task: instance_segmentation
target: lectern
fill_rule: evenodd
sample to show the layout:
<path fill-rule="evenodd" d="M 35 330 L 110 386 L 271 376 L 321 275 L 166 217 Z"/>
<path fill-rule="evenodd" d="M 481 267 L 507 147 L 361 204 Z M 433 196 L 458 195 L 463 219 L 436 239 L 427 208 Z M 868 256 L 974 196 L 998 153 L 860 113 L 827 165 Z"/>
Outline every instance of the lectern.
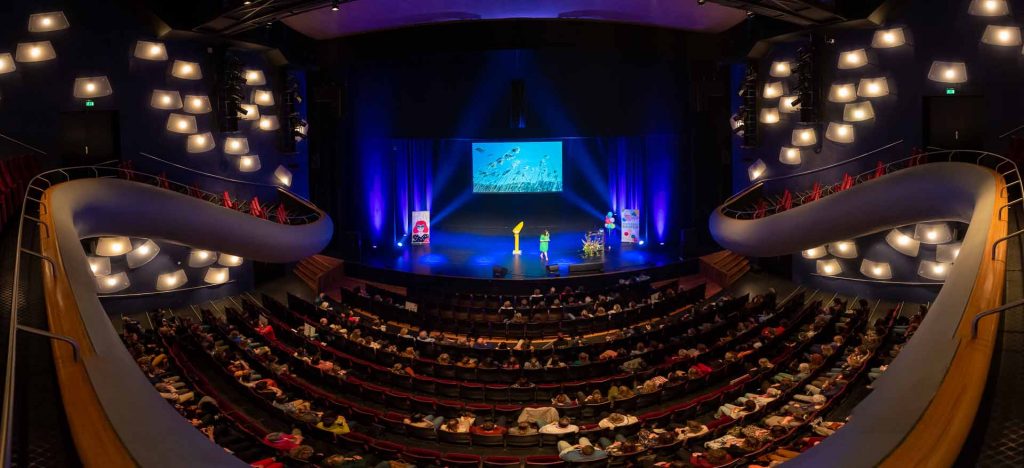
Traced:
<path fill-rule="evenodd" d="M 513 255 L 521 255 L 522 251 L 520 250 L 519 239 L 519 235 L 524 225 L 524 221 L 520 221 L 512 230 L 514 237 L 514 246 Z"/>

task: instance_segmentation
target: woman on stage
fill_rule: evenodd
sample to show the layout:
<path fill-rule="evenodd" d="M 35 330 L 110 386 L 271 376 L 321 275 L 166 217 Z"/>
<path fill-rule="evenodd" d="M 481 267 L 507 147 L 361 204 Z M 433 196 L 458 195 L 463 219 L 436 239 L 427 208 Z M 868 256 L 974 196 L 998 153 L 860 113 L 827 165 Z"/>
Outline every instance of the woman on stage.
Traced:
<path fill-rule="evenodd" d="M 550 234 L 548 230 L 545 230 L 541 235 L 539 239 L 540 251 L 540 256 L 545 262 L 548 261 L 548 254 L 550 239 Z"/>

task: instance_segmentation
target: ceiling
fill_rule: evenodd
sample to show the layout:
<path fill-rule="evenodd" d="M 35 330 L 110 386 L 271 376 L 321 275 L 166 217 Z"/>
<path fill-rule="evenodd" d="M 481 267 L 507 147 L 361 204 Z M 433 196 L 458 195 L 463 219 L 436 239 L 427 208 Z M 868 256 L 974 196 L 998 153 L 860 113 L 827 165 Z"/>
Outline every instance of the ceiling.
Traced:
<path fill-rule="evenodd" d="M 721 32 L 743 21 L 746 16 L 746 11 L 709 3 L 699 6 L 696 0 L 358 0 L 341 4 L 339 11 L 331 11 L 330 6 L 283 18 L 282 22 L 302 34 L 320 40 L 416 25 L 444 22 L 527 18 L 532 19 L 579 19 L 637 24 L 691 31 L 714 33 Z"/>

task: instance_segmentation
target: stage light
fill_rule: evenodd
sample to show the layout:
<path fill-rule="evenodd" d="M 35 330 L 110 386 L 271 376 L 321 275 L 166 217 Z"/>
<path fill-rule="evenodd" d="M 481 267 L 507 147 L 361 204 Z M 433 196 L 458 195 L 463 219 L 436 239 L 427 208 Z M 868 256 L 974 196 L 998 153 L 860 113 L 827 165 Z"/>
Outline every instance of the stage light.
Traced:
<path fill-rule="evenodd" d="M 791 76 L 792 72 L 791 67 L 791 63 L 788 61 L 776 61 L 772 63 L 769 74 L 770 76 L 775 77 L 783 78 Z"/>
<path fill-rule="evenodd" d="M 138 268 L 148 263 L 157 256 L 160 251 L 159 246 L 151 240 L 147 239 L 140 245 L 126 255 L 127 266 L 131 269 Z"/>
<path fill-rule="evenodd" d="M 56 58 L 56 53 L 50 41 L 41 41 L 37 42 L 18 43 L 16 48 L 15 59 L 17 62 L 30 63 L 47 61 Z"/>
<path fill-rule="evenodd" d="M 135 58 L 152 61 L 166 61 L 168 58 L 168 54 L 165 46 L 163 43 L 138 40 L 136 44 L 133 54 Z"/>
<path fill-rule="evenodd" d="M 873 260 L 864 259 L 861 264 L 860 271 L 864 276 L 879 280 L 888 280 L 893 278 L 891 265 L 887 262 L 871 261 Z"/>
<path fill-rule="evenodd" d="M 340 7 L 340 0 L 332 0 L 331 3 L 331 10 L 335 12 L 339 11 Z"/>
<path fill-rule="evenodd" d="M 868 63 L 867 55 L 865 49 L 857 49 L 853 50 L 847 51 L 840 53 L 838 67 L 840 69 L 854 69 L 862 67 Z"/>
<path fill-rule="evenodd" d="M 174 60 L 171 75 L 179 79 L 192 80 L 198 80 L 202 78 L 202 72 L 199 64 L 195 62 L 191 62 L 179 60 Z"/>
<path fill-rule="evenodd" d="M 856 101 L 856 92 L 854 84 L 850 83 L 838 83 L 831 86 L 828 99 L 832 102 L 841 103 L 846 103 Z"/>
<path fill-rule="evenodd" d="M 809 249 L 803 250 L 801 253 L 802 257 L 808 259 L 818 259 L 823 257 L 828 254 L 825 246 L 820 246 Z"/>
<path fill-rule="evenodd" d="M 890 28 L 892 29 L 878 30 L 874 33 L 871 46 L 879 49 L 899 47 L 906 43 L 906 38 L 903 28 Z"/>
<path fill-rule="evenodd" d="M 860 122 L 873 119 L 875 115 L 871 101 L 864 101 L 857 103 L 849 103 L 844 106 L 844 120 L 848 122 Z"/>
<path fill-rule="evenodd" d="M 758 179 L 765 174 L 767 167 L 763 160 L 757 159 L 752 165 L 748 167 L 748 176 L 750 181 L 752 182 Z"/>
<path fill-rule="evenodd" d="M 397 247 L 403 247 L 403 242 L 400 241 L 396 243 Z"/>
<path fill-rule="evenodd" d="M 784 91 L 783 82 L 779 81 L 775 82 L 766 82 L 763 90 L 762 97 L 765 99 L 774 99 L 779 97 L 783 95 Z"/>
<path fill-rule="evenodd" d="M 770 125 L 778 123 L 780 120 L 779 108 L 770 108 L 766 107 L 761 109 L 760 116 L 760 121 L 761 123 Z"/>
<path fill-rule="evenodd" d="M 93 77 L 86 77 L 76 78 L 73 87 L 73 97 L 80 99 L 90 99 L 108 96 L 112 94 L 112 88 L 106 76 L 95 76 Z"/>
<path fill-rule="evenodd" d="M 117 256 L 121 255 L 127 252 L 131 249 L 131 243 L 129 238 L 124 236 L 111 236 L 109 237 L 101 237 L 98 241 L 95 251 L 95 255 L 106 257 Z"/>
<path fill-rule="evenodd" d="M 100 257 L 88 257 L 87 259 L 90 266 L 90 269 L 94 276 L 105 276 L 110 275 L 111 269 L 111 262 L 109 257 Z"/>
<path fill-rule="evenodd" d="M 988 25 L 985 30 L 982 37 L 981 42 L 985 44 L 997 46 L 1018 46 L 1022 44 L 1021 35 L 1021 31 L 1019 27 L 1003 26 Z"/>
<path fill-rule="evenodd" d="M 255 90 L 253 96 L 253 102 L 260 106 L 273 106 L 275 103 L 274 96 L 272 92 L 268 90 Z"/>
<path fill-rule="evenodd" d="M 893 229 L 886 235 L 886 241 L 892 248 L 901 253 L 908 256 L 915 257 L 918 255 L 920 247 L 920 242 L 903 233 L 897 229 Z"/>
<path fill-rule="evenodd" d="M 828 252 L 832 255 L 839 258 L 850 259 L 858 257 L 858 250 L 855 242 L 848 240 L 846 241 L 841 241 L 828 244 Z"/>
<path fill-rule="evenodd" d="M 827 128 L 825 136 L 827 139 L 837 143 L 853 143 L 855 140 L 854 129 L 852 125 L 833 122 L 830 122 Z"/>
<path fill-rule="evenodd" d="M 932 64 L 928 73 L 928 79 L 937 82 L 954 84 L 967 82 L 967 68 L 965 62 L 954 62 L 934 61 Z"/>
<path fill-rule="evenodd" d="M 214 138 L 212 132 L 206 132 L 201 134 L 189 135 L 187 139 L 186 148 L 187 153 L 191 153 L 193 154 L 206 152 L 212 150 L 216 147 Z"/>
<path fill-rule="evenodd" d="M 264 72 L 261 70 L 254 69 L 244 70 L 245 84 L 249 86 L 260 86 L 266 84 L 266 80 Z"/>
<path fill-rule="evenodd" d="M 954 240 L 954 233 L 947 223 L 922 223 L 915 226 L 914 238 L 925 244 L 943 244 Z"/>
<path fill-rule="evenodd" d="M 969 6 L 968 13 L 975 16 L 1003 16 L 1009 14 L 1009 6 L 1006 0 L 972 0 Z"/>
<path fill-rule="evenodd" d="M 817 138 L 816 131 L 811 128 L 799 128 L 792 131 L 791 144 L 797 147 L 803 147 L 815 145 L 817 142 Z"/>
<path fill-rule="evenodd" d="M 943 263 L 954 263 L 961 249 L 962 244 L 958 242 L 956 243 L 942 244 L 936 246 L 936 261 Z"/>
<path fill-rule="evenodd" d="M 11 73 L 17 69 L 12 56 L 10 53 L 0 53 L 0 75 Z"/>
<path fill-rule="evenodd" d="M 780 112 L 785 113 L 794 113 L 800 110 L 800 105 L 794 103 L 798 98 L 798 96 L 784 96 L 780 98 L 779 104 L 779 108 Z"/>
<path fill-rule="evenodd" d="M 200 268 L 208 266 L 214 263 L 217 259 L 217 254 L 210 251 L 199 249 L 194 249 L 189 253 L 188 266 L 192 268 Z"/>
<path fill-rule="evenodd" d="M 156 290 L 161 291 L 166 291 L 176 289 L 187 283 L 188 280 L 185 271 L 181 269 L 176 270 L 176 271 L 159 275 L 156 284 Z"/>
<path fill-rule="evenodd" d="M 842 273 L 842 267 L 836 259 L 828 259 L 826 260 L 816 260 L 816 270 L 819 275 L 828 276 L 833 276 Z"/>
<path fill-rule="evenodd" d="M 645 241 L 641 239 L 642 240 L 639 240 L 638 244 L 641 246 L 645 245 Z"/>
<path fill-rule="evenodd" d="M 67 29 L 70 25 L 65 15 L 62 11 L 49 12 L 33 14 L 29 16 L 28 31 L 34 33 L 49 32 Z"/>
<path fill-rule="evenodd" d="M 259 129 L 265 131 L 271 131 L 278 130 L 280 127 L 278 117 L 274 115 L 267 115 L 265 114 L 260 117 L 258 124 Z"/>
<path fill-rule="evenodd" d="M 129 278 L 125 272 L 119 272 L 121 273 L 103 276 L 97 276 L 96 279 L 97 292 L 106 294 L 124 290 L 130 286 Z"/>
<path fill-rule="evenodd" d="M 802 157 L 800 149 L 795 147 L 781 147 L 779 155 L 779 161 L 784 164 L 791 165 L 799 165 L 802 161 Z"/>
<path fill-rule="evenodd" d="M 194 114 L 205 114 L 212 111 L 212 106 L 209 97 L 204 95 L 188 95 L 184 98 L 187 104 L 185 107 L 186 112 Z"/>
<path fill-rule="evenodd" d="M 152 92 L 150 103 L 151 107 L 162 110 L 170 110 L 182 108 L 182 101 L 178 91 L 164 90 L 159 90 L 157 89 Z"/>
<path fill-rule="evenodd" d="M 261 164 L 260 159 L 258 155 L 244 155 L 239 157 L 238 166 L 240 172 L 253 172 L 257 171 L 261 168 Z"/>
<path fill-rule="evenodd" d="M 944 281 L 948 276 L 949 271 L 953 265 L 946 263 L 923 260 L 919 263 L 918 275 L 927 279 L 939 281 Z"/>
<path fill-rule="evenodd" d="M 889 88 L 887 80 L 885 77 L 880 77 L 876 78 L 864 78 L 860 80 L 857 89 L 857 95 L 861 97 L 872 98 L 885 96 L 889 94 Z"/>
<path fill-rule="evenodd" d="M 242 257 L 221 253 L 219 256 L 217 264 L 228 267 L 236 267 L 242 265 L 243 261 Z"/>
<path fill-rule="evenodd" d="M 166 127 L 168 131 L 181 134 L 192 134 L 197 132 L 197 124 L 194 116 L 174 113 L 171 113 L 168 118 Z"/>
<path fill-rule="evenodd" d="M 207 271 L 204 277 L 204 281 L 209 284 L 222 284 L 226 283 L 229 279 L 229 270 L 226 268 L 222 268 L 212 267 L 207 269 Z"/>
<path fill-rule="evenodd" d="M 292 180 L 292 173 L 286 168 L 283 165 L 279 165 L 274 172 L 274 176 L 278 182 L 282 185 L 286 187 L 290 187 Z"/>
<path fill-rule="evenodd" d="M 240 110 L 238 114 L 239 119 L 249 121 L 254 121 L 259 120 L 260 116 L 259 107 L 254 104 L 240 104 Z"/>
<path fill-rule="evenodd" d="M 241 155 L 249 152 L 249 146 L 247 138 L 243 137 L 226 137 L 224 146 L 226 154 Z"/>

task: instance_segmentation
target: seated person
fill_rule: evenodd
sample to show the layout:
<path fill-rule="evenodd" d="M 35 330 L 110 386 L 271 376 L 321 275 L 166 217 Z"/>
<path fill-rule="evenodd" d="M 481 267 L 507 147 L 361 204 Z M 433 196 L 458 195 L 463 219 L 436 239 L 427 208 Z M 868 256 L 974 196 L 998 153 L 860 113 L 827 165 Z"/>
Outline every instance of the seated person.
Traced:
<path fill-rule="evenodd" d="M 726 403 L 721 406 L 716 413 L 715 418 L 721 418 L 727 416 L 733 419 L 738 419 L 743 416 L 757 411 L 758 407 L 757 403 L 753 399 L 748 399 L 739 405 Z"/>
<path fill-rule="evenodd" d="M 684 440 L 703 436 L 709 432 L 709 430 L 707 426 L 695 420 L 688 420 L 684 428 L 678 428 L 675 430 L 679 438 Z"/>
<path fill-rule="evenodd" d="M 564 434 L 575 433 L 579 431 L 579 427 L 571 423 L 570 419 L 567 417 L 561 417 L 558 421 L 542 426 L 538 432 L 542 434 Z"/>
<path fill-rule="evenodd" d="M 529 422 L 525 421 L 520 421 L 516 426 L 509 429 L 508 432 L 509 435 L 518 436 L 527 436 L 531 435 L 538 434 L 538 430 L 533 428 L 533 427 Z"/>
<path fill-rule="evenodd" d="M 565 393 L 561 393 L 551 400 L 552 403 L 556 408 L 561 407 L 566 407 L 577 406 L 577 403 L 573 400 Z"/>
<path fill-rule="evenodd" d="M 494 421 L 486 420 L 483 424 L 471 426 L 470 431 L 473 434 L 489 436 L 499 436 L 503 435 L 508 431 L 505 427 L 496 425 Z"/>
<path fill-rule="evenodd" d="M 280 394 L 275 400 L 272 405 L 276 408 L 288 414 L 294 414 L 303 411 L 310 411 L 310 403 L 301 399 L 290 400 L 288 396 L 284 394 Z"/>
<path fill-rule="evenodd" d="M 699 452 L 694 452 L 691 456 L 689 462 L 690 465 L 695 468 L 713 468 L 725 465 L 732 462 L 735 459 L 724 450 L 720 449 L 713 449 L 703 453 Z"/>
<path fill-rule="evenodd" d="M 564 461 L 572 463 L 594 461 L 602 460 L 608 458 L 608 453 L 593 446 L 587 438 L 581 437 L 577 445 L 572 445 L 565 441 L 559 441 L 558 445 L 559 457 Z"/>
<path fill-rule="evenodd" d="M 453 418 L 445 421 L 438 429 L 438 430 L 446 432 L 455 433 L 463 433 L 468 432 L 468 427 L 466 431 L 460 430 L 459 418 Z"/>
<path fill-rule="evenodd" d="M 315 426 L 317 428 L 331 433 L 337 435 L 341 435 L 350 432 L 349 427 L 345 418 L 339 415 L 329 414 L 325 414 Z"/>
<path fill-rule="evenodd" d="M 625 415 L 618 413 L 612 413 L 598 423 L 599 427 L 607 429 L 612 429 L 623 426 L 633 424 L 638 422 L 638 418 L 631 415 Z"/>
<path fill-rule="evenodd" d="M 441 426 L 445 419 L 441 416 L 434 417 L 433 415 L 425 415 L 417 413 L 403 420 L 404 424 L 415 427 L 436 429 Z"/>

